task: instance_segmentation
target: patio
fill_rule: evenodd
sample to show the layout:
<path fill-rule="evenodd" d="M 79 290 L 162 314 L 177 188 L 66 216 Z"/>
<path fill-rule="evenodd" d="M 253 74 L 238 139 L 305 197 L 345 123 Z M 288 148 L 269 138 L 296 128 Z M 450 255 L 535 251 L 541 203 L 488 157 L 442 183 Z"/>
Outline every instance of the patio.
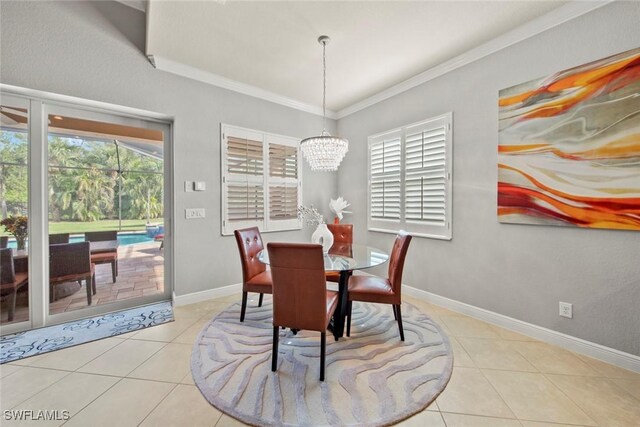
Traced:
<path fill-rule="evenodd" d="M 117 301 L 157 294 L 161 294 L 164 290 L 164 252 L 160 248 L 160 242 L 151 242 L 122 246 L 118 248 L 119 272 L 116 282 L 112 284 L 111 269 L 108 264 L 96 265 L 96 274 L 97 293 L 93 297 L 92 306 L 102 305 Z M 54 314 L 86 308 L 87 304 L 86 294 L 83 289 L 85 285 L 80 286 L 75 282 L 70 282 L 64 285 L 67 295 L 50 304 L 50 314 Z M 14 322 L 24 321 L 28 319 L 27 292 L 18 295 Z M 0 323 L 6 323 L 8 314 L 3 300 L 0 321 Z"/>

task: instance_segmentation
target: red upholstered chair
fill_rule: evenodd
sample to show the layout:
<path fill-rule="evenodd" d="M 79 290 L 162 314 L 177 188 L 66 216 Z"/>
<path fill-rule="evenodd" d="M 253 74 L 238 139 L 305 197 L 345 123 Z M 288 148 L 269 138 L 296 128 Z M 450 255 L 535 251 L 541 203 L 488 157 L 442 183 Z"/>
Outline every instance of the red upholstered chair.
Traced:
<path fill-rule="evenodd" d="M 118 274 L 118 250 L 95 253 L 91 254 L 91 262 L 94 264 L 111 264 L 112 280 L 114 284 L 116 281 L 116 277 Z M 117 241 L 117 233 L 118 232 L 115 230 L 110 231 L 85 232 L 85 241 L 89 242 L 108 241 Z"/>
<path fill-rule="evenodd" d="M 78 242 L 76 243 L 59 244 L 49 245 L 50 302 L 54 301 L 56 296 L 56 285 L 66 282 L 84 280 L 86 285 L 87 295 L 87 303 L 91 306 L 92 298 L 92 294 L 96 294 L 95 271 L 95 265 L 91 262 L 89 242 Z"/>
<path fill-rule="evenodd" d="M 257 255 L 264 247 L 258 227 L 252 227 L 247 229 L 235 230 L 234 232 L 240 255 L 242 265 L 243 277 L 243 288 L 240 321 L 244 321 L 246 309 L 248 292 L 256 292 L 260 294 L 258 307 L 262 307 L 263 294 L 272 294 L 272 285 L 271 272 L 266 270 L 266 265 L 258 260 Z"/>
<path fill-rule="evenodd" d="M 271 272 L 273 279 L 273 338 L 272 371 L 277 371 L 278 344 L 280 327 L 290 328 L 294 330 L 313 330 L 321 333 L 321 342 L 320 381 L 324 381 L 326 337 L 326 329 L 338 303 L 338 296 L 337 292 L 327 290 L 326 285 L 322 245 L 311 244 L 270 243 L 267 246 L 269 253 Z"/>
<path fill-rule="evenodd" d="M 401 313 L 401 286 L 404 263 L 405 259 L 412 236 L 401 230 L 395 240 L 390 257 L 389 264 L 388 275 L 388 279 L 372 276 L 353 276 L 349 278 L 348 295 L 347 336 L 350 336 L 351 317 L 352 305 L 353 301 L 367 302 L 389 304 L 393 306 L 394 317 L 398 323 L 401 340 L 404 341 L 404 334 Z"/>
<path fill-rule="evenodd" d="M 328 229 L 332 234 L 334 238 L 334 243 L 329 251 L 330 254 L 333 254 L 349 256 L 351 248 L 350 246 L 353 242 L 353 224 L 327 224 Z M 329 281 L 338 283 L 340 278 L 340 272 L 326 272 L 326 280 Z"/>
<path fill-rule="evenodd" d="M 11 248 L 2 248 L 0 251 L 0 298 L 8 300 L 8 321 L 10 322 L 14 320 L 17 293 L 19 289 L 28 284 L 28 272 L 17 273 L 14 269 L 14 265 L 13 252 Z"/>

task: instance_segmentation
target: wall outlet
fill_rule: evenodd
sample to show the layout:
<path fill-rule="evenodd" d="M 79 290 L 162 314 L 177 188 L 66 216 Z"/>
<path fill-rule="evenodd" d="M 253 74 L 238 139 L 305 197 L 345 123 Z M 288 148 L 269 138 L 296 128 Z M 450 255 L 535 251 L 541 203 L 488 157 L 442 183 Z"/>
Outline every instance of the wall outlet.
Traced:
<path fill-rule="evenodd" d="M 184 186 L 185 184 L 185 192 L 193 192 L 194 190 L 194 186 L 193 181 L 185 181 Z"/>
<path fill-rule="evenodd" d="M 205 218 L 205 209 L 203 208 L 193 208 L 189 209 L 185 209 L 185 215 L 186 219 L 196 219 Z"/>
<path fill-rule="evenodd" d="M 206 189 L 206 184 L 204 181 L 200 181 L 198 182 L 194 182 L 194 190 L 197 191 L 205 191 Z"/>
<path fill-rule="evenodd" d="M 561 317 L 572 318 L 572 304 L 570 303 L 563 302 L 559 302 L 559 314 Z"/>

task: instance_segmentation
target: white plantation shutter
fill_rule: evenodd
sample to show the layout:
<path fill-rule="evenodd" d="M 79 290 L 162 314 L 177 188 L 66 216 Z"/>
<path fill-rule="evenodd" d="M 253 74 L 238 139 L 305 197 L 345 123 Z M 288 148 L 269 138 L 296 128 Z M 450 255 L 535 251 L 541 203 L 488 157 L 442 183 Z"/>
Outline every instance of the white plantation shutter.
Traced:
<path fill-rule="evenodd" d="M 429 127 L 420 126 L 407 129 L 405 140 L 405 218 L 409 220 L 426 221 L 442 226 L 446 223 L 446 123 L 439 123 Z"/>
<path fill-rule="evenodd" d="M 369 213 L 370 225 L 379 226 L 388 222 L 395 222 L 399 223 L 401 212 L 401 132 L 395 131 L 371 138 L 369 142 Z"/>
<path fill-rule="evenodd" d="M 299 170 L 300 158 L 299 141 L 295 139 L 267 135 L 268 147 L 268 160 L 269 214 L 268 229 L 288 229 L 300 227 L 300 223 L 297 217 L 297 208 L 301 203 L 301 187 L 299 179 Z"/>
<path fill-rule="evenodd" d="M 297 206 L 301 202 L 298 139 L 283 137 L 222 124 L 221 130 L 222 196 L 222 235 L 232 234 L 235 229 L 258 226 L 262 232 L 300 228 L 301 225 L 297 218 Z"/>
<path fill-rule="evenodd" d="M 369 222 L 369 230 L 395 233 L 400 229 L 404 229 L 417 236 L 445 239 L 451 239 L 451 177 L 452 113 L 443 115 L 384 134 L 369 138 L 370 163 Z"/>

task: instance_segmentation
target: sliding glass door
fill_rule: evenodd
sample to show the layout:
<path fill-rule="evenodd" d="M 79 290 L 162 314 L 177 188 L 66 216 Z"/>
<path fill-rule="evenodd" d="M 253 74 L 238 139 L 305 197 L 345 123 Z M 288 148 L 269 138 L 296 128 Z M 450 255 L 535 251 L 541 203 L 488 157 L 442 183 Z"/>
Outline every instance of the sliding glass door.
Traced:
<path fill-rule="evenodd" d="M 0 250 L 0 325 L 4 328 L 11 324 L 13 329 L 30 326 L 28 263 L 29 229 L 28 225 L 29 205 L 29 100 L 7 96 L 3 96 L 0 103 Z"/>
<path fill-rule="evenodd" d="M 12 250 L 14 267 L 29 271 L 28 285 L 19 291 L 13 322 L 23 322 L 20 326 L 5 327 L 9 320 L 6 308 L 5 287 L 3 283 L 2 333 L 63 322 L 169 299 L 171 295 L 171 261 L 170 226 L 171 211 L 170 124 L 152 119 L 85 109 L 71 105 L 60 105 L 41 100 L 14 98 L 19 101 L 5 107 L 4 102 L 12 97 L 3 96 L 0 194 L 3 218 L 18 215 L 28 216 L 30 235 L 27 251 Z M 39 126 L 30 135 L 27 127 L 29 105 Z M 7 246 L 17 246 L 16 238 L 9 237 Z M 32 147 L 31 164 L 25 153 Z M 30 187 L 32 206 L 28 206 Z"/>

